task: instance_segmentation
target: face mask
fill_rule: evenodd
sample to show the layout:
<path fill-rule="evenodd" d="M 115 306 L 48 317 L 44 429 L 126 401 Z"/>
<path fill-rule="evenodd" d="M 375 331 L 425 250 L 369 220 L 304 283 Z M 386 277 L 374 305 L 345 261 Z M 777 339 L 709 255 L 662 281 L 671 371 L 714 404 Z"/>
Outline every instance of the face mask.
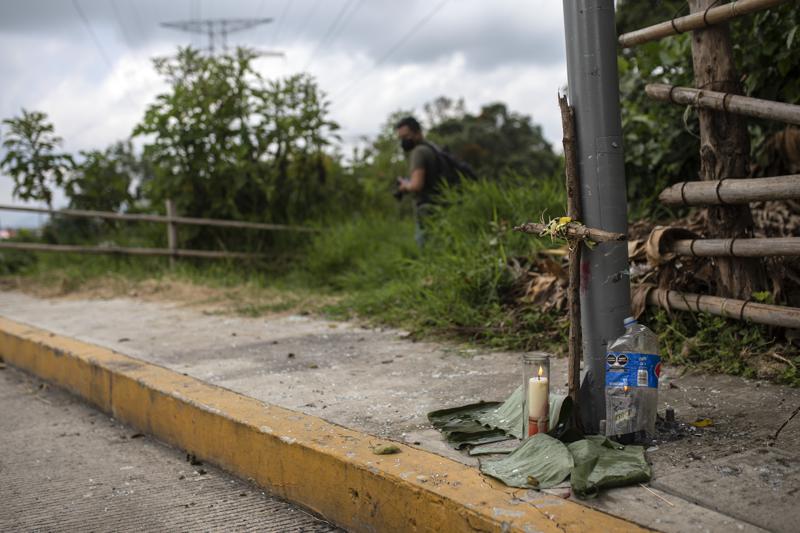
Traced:
<path fill-rule="evenodd" d="M 416 145 L 415 141 L 412 139 L 408 138 L 405 138 L 401 139 L 401 146 L 404 151 L 407 152 L 411 151 Z"/>

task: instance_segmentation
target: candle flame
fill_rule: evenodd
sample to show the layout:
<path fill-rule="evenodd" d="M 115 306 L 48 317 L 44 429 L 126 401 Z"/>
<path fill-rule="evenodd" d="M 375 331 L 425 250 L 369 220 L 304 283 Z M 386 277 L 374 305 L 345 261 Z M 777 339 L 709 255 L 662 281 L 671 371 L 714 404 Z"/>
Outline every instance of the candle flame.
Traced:
<path fill-rule="evenodd" d="M 543 368 L 541 365 L 538 370 L 538 376 L 541 378 L 543 375 Z"/>

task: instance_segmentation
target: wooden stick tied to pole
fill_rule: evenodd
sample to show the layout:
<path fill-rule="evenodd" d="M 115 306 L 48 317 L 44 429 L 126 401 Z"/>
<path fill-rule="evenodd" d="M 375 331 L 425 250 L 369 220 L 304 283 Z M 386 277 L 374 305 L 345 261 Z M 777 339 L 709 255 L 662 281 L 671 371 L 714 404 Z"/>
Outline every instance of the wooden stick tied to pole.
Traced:
<path fill-rule="evenodd" d="M 588 240 L 596 243 L 600 243 L 626 240 L 626 234 L 611 232 L 594 228 L 589 228 L 578 222 L 569 222 L 559 231 L 557 237 L 570 241 L 574 239 L 579 240 Z M 550 234 L 550 224 L 528 222 L 514 227 L 514 231 L 543 236 Z"/>
<path fill-rule="evenodd" d="M 568 362 L 568 392 L 575 405 L 574 412 L 579 412 L 578 405 L 578 392 L 580 385 L 580 364 L 582 356 L 581 318 L 580 299 L 580 267 L 582 244 L 581 239 L 569 239 L 569 279 L 568 302 L 570 327 L 569 331 Z M 566 96 L 559 95 L 559 104 L 561 113 L 563 137 L 562 142 L 564 151 L 567 197 L 567 215 L 574 220 L 580 220 L 580 189 L 578 172 L 574 113 L 574 109 L 568 104 Z"/>

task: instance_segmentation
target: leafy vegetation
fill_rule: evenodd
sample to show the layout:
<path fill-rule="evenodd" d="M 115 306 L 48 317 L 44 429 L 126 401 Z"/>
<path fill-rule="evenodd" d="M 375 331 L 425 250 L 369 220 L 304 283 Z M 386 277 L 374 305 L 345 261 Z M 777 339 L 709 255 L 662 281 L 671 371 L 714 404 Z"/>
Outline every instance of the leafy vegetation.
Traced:
<path fill-rule="evenodd" d="M 142 184 L 143 195 L 152 206 L 163 206 L 166 199 L 174 199 L 178 213 L 188 216 L 292 224 L 321 219 L 331 214 L 331 208 L 342 206 L 341 195 L 355 191 L 336 178 L 342 174 L 333 171 L 336 164 L 324 150 L 331 142 L 338 126 L 328 118 L 328 106 L 314 81 L 309 76 L 299 75 L 276 81 L 265 80 L 253 67 L 254 52 L 242 48 L 230 56 L 208 57 L 193 49 L 181 49 L 176 56 L 154 60 L 155 68 L 170 84 L 169 92 L 158 96 L 133 133 L 151 139 L 144 147 L 144 156 L 154 167 L 153 177 Z M 205 247 L 220 242 L 220 232 L 198 227 L 186 232 L 185 238 L 193 247 Z M 239 233 L 225 232 L 226 243 L 236 242 Z M 250 247 L 258 245 L 251 238 Z"/>
<path fill-rule="evenodd" d="M 664 83 L 682 86 L 694 86 L 691 53 L 691 34 L 682 34 L 621 51 L 618 57 L 625 151 L 626 172 L 631 220 L 646 217 L 663 218 L 671 214 L 656 201 L 658 193 L 669 184 L 693 178 L 699 171 L 698 121 L 696 112 L 689 106 L 684 108 L 650 100 L 643 91 L 646 83 Z M 730 22 L 735 61 L 741 76 L 744 94 L 790 103 L 800 103 L 800 87 L 794 81 L 800 77 L 800 44 L 795 36 L 800 14 L 800 4 L 788 3 L 781 6 Z M 620 0 L 617 5 L 617 29 L 620 34 L 688 13 L 685 0 Z M 765 166 L 770 136 L 784 127 L 776 122 L 750 120 L 749 125 L 752 151 L 753 173 L 759 175 Z"/>
<path fill-rule="evenodd" d="M 129 141 L 72 156 L 58 152 L 60 141 L 44 113 L 27 112 L 6 122 L 4 170 L 15 179 L 15 196 L 51 202 L 55 189 L 63 187 L 73 209 L 162 212 L 166 199 L 173 199 L 182 215 L 317 226 L 326 230 L 306 237 L 285 233 L 236 232 L 197 227 L 181 228 L 182 247 L 234 248 L 267 253 L 269 260 L 252 264 L 181 262 L 173 272 L 164 259 L 1 254 L 0 274 L 26 274 L 65 291 L 108 277 L 126 291 L 129 281 L 176 279 L 227 289 L 234 312 L 251 315 L 324 305 L 337 316 L 355 315 L 407 328 L 416 334 L 465 339 L 500 348 L 527 349 L 536 347 L 564 352 L 568 325 L 562 313 L 544 310 L 520 297 L 522 283 L 545 242 L 511 231 L 516 223 L 564 214 L 562 162 L 533 120 L 494 101 L 472 114 L 461 101 L 440 97 L 425 107 L 427 136 L 473 166 L 481 178 L 446 191 L 433 213 L 426 247 L 421 251 L 414 242 L 410 198 L 396 203 L 390 192 L 396 177 L 408 172 L 393 126 L 409 110 L 392 113 L 374 139 L 367 139 L 346 158 L 337 148 L 337 125 L 330 118 L 325 95 L 309 75 L 269 81 L 255 72 L 251 50 L 214 58 L 183 48 L 175 56 L 154 61 L 155 68 L 169 81 L 169 89 L 150 106 L 133 133 L 144 141 L 144 153 L 135 154 Z M 651 80 L 691 86 L 690 38 L 679 36 L 623 52 L 619 59 L 631 215 L 637 218 L 669 215 L 654 199 L 669 182 L 693 176 L 697 170 L 696 117 L 692 110 L 648 101 L 642 88 Z M 755 376 L 775 337 L 765 328 L 735 324 L 709 316 L 675 315 L 655 310 L 648 320 L 661 335 L 669 361 Z M 799 86 L 782 81 L 800 74 L 794 26 L 800 7 L 788 6 L 760 14 L 754 23 L 733 25 L 737 44 L 756 40 L 756 22 L 765 41 L 780 43 L 752 50 L 736 45 L 748 94 L 797 102 Z M 130 226 L 54 217 L 41 236 L 48 242 L 99 242 L 138 246 L 165 246 L 163 226 Z M 618 24 L 622 31 L 671 17 L 683 1 L 619 1 Z M 771 125 L 753 122 L 754 160 L 759 162 L 761 142 L 775 132 Z M 777 378 L 796 385 L 796 354 L 788 354 L 793 363 L 782 366 Z M 258 297 L 276 286 L 283 296 Z M 312 291 L 318 305 L 308 303 Z"/>
<path fill-rule="evenodd" d="M 13 194 L 24 200 L 40 200 L 52 205 L 52 189 L 63 185 L 66 176 L 73 164 L 72 158 L 68 154 L 57 152 L 63 140 L 55 135 L 52 123 L 48 122 L 45 113 L 22 109 L 21 116 L 2 120 L 7 129 L 3 143 L 6 153 L 0 163 L 0 168 L 14 180 Z"/>
<path fill-rule="evenodd" d="M 800 362 L 800 352 L 789 345 L 778 343 L 774 335 L 767 326 L 736 321 L 704 313 L 695 314 L 677 313 L 672 314 L 660 309 L 651 312 L 647 322 L 659 333 L 662 355 L 667 363 L 711 371 L 719 371 L 751 378 L 769 379 L 800 387 L 800 375 L 797 371 L 797 366 Z"/>
<path fill-rule="evenodd" d="M 430 333 L 479 341 L 503 348 L 529 348 L 537 345 L 562 350 L 566 324 L 558 315 L 539 311 L 514 299 L 519 272 L 514 266 L 530 261 L 546 243 L 512 231 L 514 223 L 547 213 L 560 213 L 564 207 L 564 191 L 559 179 L 549 178 L 532 183 L 516 176 L 495 181 L 464 182 L 459 188 L 446 191 L 443 204 L 434 211 L 429 242 L 421 253 L 414 247 L 410 222 L 399 225 L 390 221 L 367 218 L 337 227 L 316 239 L 309 250 L 308 274 L 318 283 L 345 291 L 346 297 L 332 310 L 345 315 L 353 313 L 406 327 L 421 334 Z"/>
<path fill-rule="evenodd" d="M 505 104 L 497 102 L 482 106 L 480 112 L 475 115 L 465 112 L 463 100 L 455 102 L 447 97 L 440 97 L 424 107 L 432 126 L 429 133 L 430 138 L 472 166 L 479 176 L 489 179 L 497 179 L 509 173 L 534 179 L 553 176 L 560 170 L 560 159 L 553 151 L 549 142 L 545 140 L 540 126 L 533 123 L 530 117 L 509 110 Z"/>

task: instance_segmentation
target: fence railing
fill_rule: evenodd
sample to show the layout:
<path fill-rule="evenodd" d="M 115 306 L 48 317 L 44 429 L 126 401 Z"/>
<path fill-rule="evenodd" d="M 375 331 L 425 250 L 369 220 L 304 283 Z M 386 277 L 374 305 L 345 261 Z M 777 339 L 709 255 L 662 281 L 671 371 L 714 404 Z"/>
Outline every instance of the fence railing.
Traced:
<path fill-rule="evenodd" d="M 161 223 L 167 225 L 167 236 L 168 248 L 154 248 L 107 246 L 62 245 L 36 243 L 12 242 L 0 242 L 0 249 L 12 249 L 41 252 L 138 255 L 143 256 L 166 256 L 171 258 L 171 262 L 180 257 L 188 257 L 218 259 L 226 258 L 251 259 L 264 256 L 261 254 L 215 250 L 179 249 L 178 244 L 177 225 L 198 225 L 203 226 L 272 231 L 313 232 L 320 231 L 315 228 L 300 226 L 218 219 L 212 219 L 177 216 L 173 202 L 167 201 L 167 216 L 161 215 L 137 213 L 120 213 L 104 211 L 69 209 L 54 210 L 45 208 L 0 204 L 0 210 L 35 213 L 80 218 L 92 218 L 123 221 Z"/>
<path fill-rule="evenodd" d="M 724 175 L 720 178 L 701 181 L 686 181 L 672 185 L 661 192 L 659 198 L 666 205 L 701 206 L 722 210 L 759 201 L 800 199 L 800 175 L 793 175 L 748 179 Z M 644 90 L 652 100 L 690 106 L 719 113 L 727 113 L 778 121 L 800 125 L 800 106 L 791 104 L 743 96 L 729 92 L 650 83 Z M 662 289 L 650 290 L 646 299 L 649 305 L 695 312 L 701 311 L 736 319 L 747 319 L 757 323 L 790 328 L 800 328 L 800 308 L 752 302 L 746 300 L 685 293 Z M 793 1 L 789 0 L 739 0 L 720 5 L 709 0 L 705 9 L 699 9 L 693 13 L 621 35 L 618 42 L 623 46 L 629 47 L 690 31 L 704 30 L 742 15 L 753 13 Z M 722 260 L 737 261 L 741 258 L 763 258 L 773 256 L 800 256 L 800 238 L 792 237 L 749 238 L 745 235 L 723 238 L 691 239 L 676 240 L 669 247 L 669 251 L 680 256 L 713 257 Z M 693 56 L 696 77 L 698 70 L 697 58 L 708 62 L 708 57 L 698 54 Z M 695 41 L 692 46 L 709 46 Z M 712 67 L 700 64 L 710 73 Z M 718 54 L 730 54 L 725 50 L 718 50 Z"/>

